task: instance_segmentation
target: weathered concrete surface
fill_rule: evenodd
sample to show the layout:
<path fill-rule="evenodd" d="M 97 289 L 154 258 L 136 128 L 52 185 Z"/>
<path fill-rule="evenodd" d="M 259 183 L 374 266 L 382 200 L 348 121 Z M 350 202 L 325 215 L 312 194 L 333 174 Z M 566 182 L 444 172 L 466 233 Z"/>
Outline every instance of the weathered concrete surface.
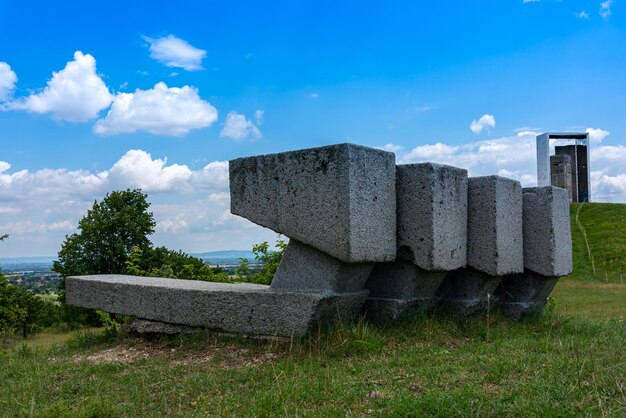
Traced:
<path fill-rule="evenodd" d="M 133 316 L 152 321 L 206 328 L 213 331 L 254 336 L 301 336 L 317 326 L 319 321 L 350 320 L 357 317 L 368 294 L 366 290 L 348 294 L 330 296 L 317 293 L 278 291 L 271 290 L 269 286 L 250 284 L 230 284 L 158 278 L 116 275 L 70 276 L 66 280 L 66 302 L 71 305 Z"/>
<path fill-rule="evenodd" d="M 396 214 L 395 157 L 393 153 L 350 144 L 339 144 L 330 146 L 252 157 L 241 158 L 230 161 L 231 212 L 306 244 L 348 263 L 394 261 L 396 254 Z"/>
<path fill-rule="evenodd" d="M 525 269 L 531 270 L 544 276 L 555 277 L 570 274 L 573 268 L 572 253 L 572 245 L 568 194 L 567 190 L 550 186 L 544 187 L 523 188 L 523 233 L 524 265 Z"/>
<path fill-rule="evenodd" d="M 457 269 L 466 265 L 467 259 L 467 195 L 468 185 L 467 170 L 434 163 L 398 165 L 396 169 L 397 216 L 397 235 L 399 251 L 398 256 L 411 261 L 423 269 L 440 271 Z"/>
<path fill-rule="evenodd" d="M 467 267 L 448 273 L 438 292 L 439 302 L 439 307 L 444 311 L 456 316 L 464 317 L 488 310 L 495 310 L 497 303 L 496 291 L 501 282 L 501 277 L 493 276 L 484 273 L 475 269 Z"/>
<path fill-rule="evenodd" d="M 516 181 L 497 176 L 486 176 L 482 177 L 470 177 L 468 183 L 468 244 L 467 265 L 493 276 L 499 276 L 523 272 L 524 268 L 523 236 L 522 215 L 523 210 L 522 199 L 522 189 L 520 183 Z"/>
<path fill-rule="evenodd" d="M 368 297 L 364 304 L 362 312 L 365 318 L 369 321 L 380 324 L 384 324 L 388 322 L 393 321 L 413 313 L 420 314 L 428 311 L 424 306 L 423 301 L 417 300 L 394 299 L 384 298 L 372 298 Z"/>
<path fill-rule="evenodd" d="M 124 331 L 128 333 L 145 335 L 158 334 L 172 335 L 181 334 L 186 334 L 198 332 L 203 332 L 204 328 L 193 327 L 182 325 L 159 322 L 142 319 L 136 319 L 130 324 L 123 327 Z"/>
<path fill-rule="evenodd" d="M 363 289 L 373 267 L 374 263 L 355 263 L 349 264 L 296 240 L 291 239 L 285 252 L 271 284 L 272 289 L 323 293 L 329 294 L 357 292 Z"/>
<path fill-rule="evenodd" d="M 433 272 L 424 270 L 405 260 L 399 260 L 392 263 L 380 263 L 375 266 L 366 284 L 366 288 L 371 292 L 362 310 L 367 318 L 377 322 L 383 322 L 396 319 L 404 314 L 411 312 L 426 312 L 432 309 L 437 301 L 437 290 L 446 276 L 446 272 Z"/>
<path fill-rule="evenodd" d="M 521 274 L 506 276 L 502 278 L 502 283 L 497 292 L 497 297 L 500 301 L 499 308 L 505 315 L 518 319 L 528 314 L 541 312 L 546 304 L 549 295 L 558 281 L 559 277 L 546 277 L 528 270 Z"/>

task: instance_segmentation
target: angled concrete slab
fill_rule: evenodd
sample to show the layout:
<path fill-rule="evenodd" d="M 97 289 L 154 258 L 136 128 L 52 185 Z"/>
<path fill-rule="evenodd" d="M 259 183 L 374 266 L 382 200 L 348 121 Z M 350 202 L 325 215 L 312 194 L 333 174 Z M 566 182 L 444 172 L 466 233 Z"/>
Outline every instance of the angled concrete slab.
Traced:
<path fill-rule="evenodd" d="M 398 257 L 411 261 L 423 269 L 436 271 L 453 270 L 465 266 L 467 261 L 467 203 L 468 183 L 467 170 L 440 164 L 428 163 L 400 165 L 396 167 L 397 176 L 396 189 L 398 202 L 397 213 Z"/>
<path fill-rule="evenodd" d="M 489 310 L 495 311 L 497 305 L 497 301 L 496 291 L 501 283 L 502 277 L 489 275 L 481 271 L 468 267 L 449 272 L 438 291 L 438 308 L 455 316 L 464 317 Z"/>
<path fill-rule="evenodd" d="M 324 147 L 235 159 L 229 163 L 231 202 L 231 212 L 313 247 L 347 263 L 394 261 L 396 254 L 396 214 L 395 157 L 392 153 L 351 144 L 340 144 Z"/>
<path fill-rule="evenodd" d="M 315 292 L 327 294 L 336 294 L 362 291 L 375 263 L 346 263 L 312 247 L 291 238 L 285 251 L 270 287 L 275 290 L 286 290 L 302 292 Z"/>
<path fill-rule="evenodd" d="M 490 275 L 497 276 L 524 272 L 523 234 L 522 215 L 523 211 L 522 198 L 522 189 L 519 182 L 498 176 L 485 176 L 483 177 L 470 177 L 468 183 L 468 242 L 467 265 Z"/>
<path fill-rule="evenodd" d="M 506 276 L 502 278 L 502 282 L 497 292 L 497 297 L 499 300 L 499 308 L 504 315 L 517 319 L 529 314 L 538 313 L 542 311 L 547 302 L 549 295 L 558 281 L 559 277 L 547 277 L 528 270 L 521 274 Z"/>
<path fill-rule="evenodd" d="M 569 202 L 567 190 L 550 186 L 543 187 L 523 188 L 523 233 L 524 267 L 541 275 L 551 277 L 565 276 L 571 273 L 573 268 L 571 230 L 569 208 Z"/>
<path fill-rule="evenodd" d="M 395 319 L 410 312 L 424 313 L 430 311 L 435 305 L 437 301 L 437 290 L 446 276 L 446 272 L 433 272 L 422 269 L 405 260 L 399 260 L 392 263 L 380 263 L 376 265 L 366 283 L 366 288 L 371 292 L 365 303 L 363 310 L 367 318 L 376 322 L 384 322 Z"/>

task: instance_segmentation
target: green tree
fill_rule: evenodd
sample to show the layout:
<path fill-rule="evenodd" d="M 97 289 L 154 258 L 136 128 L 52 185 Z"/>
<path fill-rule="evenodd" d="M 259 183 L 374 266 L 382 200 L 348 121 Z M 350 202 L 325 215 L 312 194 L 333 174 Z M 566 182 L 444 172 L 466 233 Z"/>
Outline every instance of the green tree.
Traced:
<path fill-rule="evenodd" d="M 227 274 L 217 268 L 212 268 L 199 258 L 191 256 L 181 251 L 173 251 L 165 247 L 149 248 L 142 249 L 135 246 L 126 263 L 126 273 L 134 275 L 157 277 L 165 277 L 192 280 L 198 280 L 220 282 L 229 282 L 233 281 Z"/>
<path fill-rule="evenodd" d="M 261 284 L 270 284 L 276 272 L 288 244 L 279 235 L 275 243 L 276 250 L 271 252 L 268 242 L 262 242 L 253 246 L 252 251 L 254 253 L 256 262 L 260 265 L 252 273 L 248 260 L 244 258 L 240 258 L 240 263 L 235 272 L 239 277 L 239 281 L 251 282 Z"/>
<path fill-rule="evenodd" d="M 58 319 L 58 309 L 53 303 L 44 301 L 25 289 L 15 286 L 10 286 L 6 280 L 0 269 L 0 338 L 12 336 L 19 330 L 24 338 L 34 329 L 50 326 Z M 0 237 L 0 241 L 6 240 L 9 236 L 5 234 Z"/>
<path fill-rule="evenodd" d="M 126 262 L 134 247 L 144 250 L 152 246 L 148 236 L 154 232 L 155 224 L 152 212 L 147 212 L 150 204 L 146 201 L 147 196 L 140 191 L 136 190 L 116 191 L 107 194 L 101 202 L 96 201 L 85 217 L 79 221 L 78 228 L 80 232 L 67 236 L 58 254 L 58 261 L 54 262 L 53 270 L 65 277 L 72 275 L 99 274 L 117 274 L 126 272 Z"/>

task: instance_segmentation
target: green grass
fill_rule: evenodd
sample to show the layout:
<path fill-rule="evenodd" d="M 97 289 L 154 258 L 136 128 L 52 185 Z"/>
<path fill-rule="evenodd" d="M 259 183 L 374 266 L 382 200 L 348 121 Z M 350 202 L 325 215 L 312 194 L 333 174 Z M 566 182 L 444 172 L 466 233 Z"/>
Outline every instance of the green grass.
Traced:
<path fill-rule="evenodd" d="M 587 280 L 592 280 L 616 283 L 626 283 L 626 204 L 590 203 L 572 204 L 570 208 L 572 227 L 572 240 L 574 263 L 574 270 L 572 277 Z"/>
<path fill-rule="evenodd" d="M 626 321 L 626 285 L 613 283 L 605 284 L 566 278 L 562 278 L 557 284 L 551 295 L 556 303 L 556 311 L 573 317 L 582 318 L 602 319 L 611 318 Z"/>
<path fill-rule="evenodd" d="M 361 323 L 317 333 L 302 341 L 263 343 L 218 339 L 205 334 L 152 341 L 122 337 L 104 337 L 92 331 L 82 332 L 68 344 L 48 348 L 20 346 L 0 354 L 0 383 L 0 416 L 260 416 L 281 415 L 323 416 L 396 415 L 443 416 L 626 416 L 626 329 L 623 309 L 611 308 L 597 315 L 593 309 L 581 308 L 587 315 L 607 318 L 602 320 L 577 318 L 569 314 L 578 300 L 571 295 L 586 289 L 589 283 L 572 281 L 555 291 L 555 311 L 517 323 L 495 316 L 459 321 L 428 317 L 409 318 L 384 329 Z M 600 303 L 614 298 L 615 285 L 594 284 Z"/>
<path fill-rule="evenodd" d="M 443 416 L 626 416 L 626 285 L 621 284 L 626 236 L 626 205 L 588 204 L 572 206 L 573 239 L 575 272 L 559 282 L 551 296 L 550 310 L 543 315 L 515 322 L 493 315 L 459 321 L 438 317 L 412 317 L 382 329 L 363 322 L 315 333 L 300 341 L 264 343 L 221 339 L 204 334 L 157 340 L 136 339 L 89 330 L 54 337 L 43 335 L 0 352 L 0 416 L 86 417 L 151 416 Z"/>

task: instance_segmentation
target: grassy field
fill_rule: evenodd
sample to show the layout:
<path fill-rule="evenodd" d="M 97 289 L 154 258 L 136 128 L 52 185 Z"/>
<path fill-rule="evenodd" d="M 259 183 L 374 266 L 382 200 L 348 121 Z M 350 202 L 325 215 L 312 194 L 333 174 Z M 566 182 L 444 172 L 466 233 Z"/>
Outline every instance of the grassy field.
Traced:
<path fill-rule="evenodd" d="M 544 416 L 626 416 L 626 287 L 620 280 L 626 237 L 626 205 L 585 205 L 572 207 L 575 271 L 572 276 L 562 279 L 552 293 L 548 311 L 541 315 L 516 323 L 493 314 L 461 321 L 438 317 L 414 317 L 381 329 L 363 322 L 315 333 L 302 340 L 278 343 L 218 339 L 206 334 L 155 340 L 139 339 L 107 334 L 100 330 L 41 336 L 0 352 L 0 416 L 88 417 L 149 416 Z"/>
<path fill-rule="evenodd" d="M 589 203 L 571 204 L 570 209 L 572 228 L 572 241 L 574 261 L 574 271 L 571 277 L 587 280 L 592 280 L 622 284 L 626 283 L 626 204 Z"/>

